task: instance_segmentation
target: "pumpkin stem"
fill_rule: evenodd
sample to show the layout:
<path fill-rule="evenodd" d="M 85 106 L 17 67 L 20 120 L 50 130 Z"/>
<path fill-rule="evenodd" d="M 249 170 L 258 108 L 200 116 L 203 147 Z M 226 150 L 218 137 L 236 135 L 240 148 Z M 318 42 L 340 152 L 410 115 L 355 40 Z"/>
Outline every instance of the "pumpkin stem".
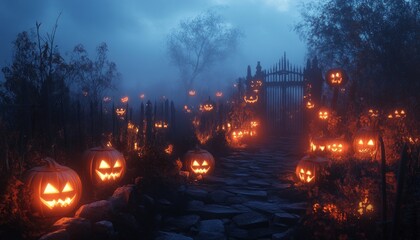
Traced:
<path fill-rule="evenodd" d="M 57 163 L 54 159 L 50 157 L 45 157 L 47 158 L 42 159 L 47 162 L 48 169 L 49 168 L 54 168 L 54 169 L 62 167 L 61 166 L 61 165 Z"/>

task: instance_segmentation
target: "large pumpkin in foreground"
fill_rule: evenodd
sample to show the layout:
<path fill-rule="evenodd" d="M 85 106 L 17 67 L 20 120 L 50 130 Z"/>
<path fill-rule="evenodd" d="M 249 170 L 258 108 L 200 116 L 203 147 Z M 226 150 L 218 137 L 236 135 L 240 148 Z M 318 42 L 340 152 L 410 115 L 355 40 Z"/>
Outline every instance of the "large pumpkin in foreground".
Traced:
<path fill-rule="evenodd" d="M 305 155 L 298 163 L 296 169 L 296 175 L 298 179 L 302 182 L 306 184 L 311 184 L 315 183 L 318 179 L 319 178 L 320 170 L 326 166 L 329 162 L 330 161 L 326 158 L 310 155 Z"/>
<path fill-rule="evenodd" d="M 191 150 L 187 152 L 184 156 L 184 160 L 187 170 L 196 175 L 204 175 L 208 174 L 213 171 L 215 166 L 215 162 L 214 158 L 211 153 L 203 149 L 202 149 L 196 148 L 198 149 Z"/>
<path fill-rule="evenodd" d="M 110 186 L 114 184 L 119 182 L 123 177 L 125 173 L 126 169 L 126 162 L 122 154 L 117 150 L 112 147 L 108 146 L 102 146 L 89 149 L 84 154 L 84 160 L 87 164 L 87 173 L 91 181 L 94 186 L 104 186 L 102 187 Z"/>
<path fill-rule="evenodd" d="M 31 198 L 31 205 L 35 215 L 46 217 L 55 216 L 62 216 L 73 210 L 77 205 L 81 197 L 82 191 L 82 186 L 81 181 L 77 173 L 73 170 L 65 166 L 60 165 L 50 158 L 46 158 L 47 165 L 33 168 L 29 170 L 25 180 L 25 183 L 32 193 Z"/>

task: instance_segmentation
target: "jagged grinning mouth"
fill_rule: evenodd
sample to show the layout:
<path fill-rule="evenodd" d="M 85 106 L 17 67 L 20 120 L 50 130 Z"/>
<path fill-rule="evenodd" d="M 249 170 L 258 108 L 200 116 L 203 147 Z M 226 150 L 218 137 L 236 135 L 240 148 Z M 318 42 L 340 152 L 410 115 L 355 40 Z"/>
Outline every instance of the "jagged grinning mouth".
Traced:
<path fill-rule="evenodd" d="M 122 169 L 120 172 L 112 173 L 106 173 L 104 174 L 97 170 L 95 170 L 98 175 L 102 181 L 111 180 L 111 179 L 114 180 L 120 177 L 122 172 Z"/>
<path fill-rule="evenodd" d="M 209 170 L 209 168 L 198 168 L 194 169 L 191 169 L 195 172 L 193 173 L 200 174 L 206 174 Z"/>
<path fill-rule="evenodd" d="M 45 200 L 41 197 L 40 198 L 41 202 L 45 205 L 50 209 L 52 209 L 57 206 L 62 207 L 67 207 L 73 202 L 76 197 L 77 194 L 75 194 L 72 198 L 68 197 L 63 200 L 61 198 L 57 200 L 53 200 L 49 201 Z"/>

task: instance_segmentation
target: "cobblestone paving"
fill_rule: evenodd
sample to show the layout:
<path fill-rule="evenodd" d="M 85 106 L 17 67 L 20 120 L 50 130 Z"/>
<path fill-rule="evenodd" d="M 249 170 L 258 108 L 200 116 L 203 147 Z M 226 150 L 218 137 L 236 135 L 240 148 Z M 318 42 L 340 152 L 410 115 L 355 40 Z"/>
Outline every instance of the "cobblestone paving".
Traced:
<path fill-rule="evenodd" d="M 214 239 L 287 239 L 291 237 L 295 226 L 306 209 L 305 195 L 293 188 L 293 177 L 296 164 L 302 154 L 297 147 L 299 143 L 297 139 L 287 138 L 280 138 L 251 148 L 239 149 L 232 152 L 229 156 L 216 159 L 216 168 L 213 174 L 199 181 L 186 185 L 182 190 L 189 201 L 184 215 L 176 216 L 164 216 L 162 228 L 157 239 L 197 239 L 201 240 Z"/>

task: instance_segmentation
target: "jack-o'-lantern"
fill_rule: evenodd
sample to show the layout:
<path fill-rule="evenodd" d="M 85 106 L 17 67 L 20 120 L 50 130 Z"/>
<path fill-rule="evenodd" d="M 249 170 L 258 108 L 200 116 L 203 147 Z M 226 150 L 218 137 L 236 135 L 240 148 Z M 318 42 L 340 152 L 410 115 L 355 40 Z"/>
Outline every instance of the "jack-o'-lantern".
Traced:
<path fill-rule="evenodd" d="M 245 95 L 244 97 L 244 101 L 247 103 L 253 104 L 254 103 L 258 102 L 258 95 L 254 95 L 250 94 L 249 95 Z"/>
<path fill-rule="evenodd" d="M 188 92 L 189 96 L 195 96 L 196 95 L 196 91 L 195 90 L 191 90 Z"/>
<path fill-rule="evenodd" d="M 305 105 L 306 108 L 308 109 L 312 109 L 316 106 L 315 105 L 313 101 L 309 99 L 309 101 L 308 99 Z"/>
<path fill-rule="evenodd" d="M 223 92 L 219 91 L 218 91 L 215 93 L 216 97 L 222 97 L 223 96 Z"/>
<path fill-rule="evenodd" d="M 184 155 L 184 159 L 185 165 L 192 174 L 199 175 L 204 175 L 208 174 L 213 171 L 215 165 L 215 161 L 213 156 L 207 151 L 203 149 L 198 148 L 189 151 Z"/>
<path fill-rule="evenodd" d="M 344 85 L 347 81 L 347 76 L 343 69 L 339 68 L 334 68 L 336 69 L 331 69 L 327 71 L 326 76 L 326 83 L 332 87 L 338 87 Z"/>
<path fill-rule="evenodd" d="M 368 116 L 372 118 L 377 118 L 379 115 L 379 110 L 375 109 L 372 109 L 372 108 L 368 110 Z"/>
<path fill-rule="evenodd" d="M 109 186 L 119 182 L 123 177 L 125 173 L 126 169 L 126 162 L 122 154 L 111 146 L 102 146 L 89 149 L 84 154 L 83 158 L 87 165 L 87 173 L 91 181 L 94 186 Z"/>
<path fill-rule="evenodd" d="M 374 156 L 378 149 L 378 133 L 375 131 L 369 128 L 362 128 L 358 130 L 354 136 L 353 143 L 353 145 L 354 151 L 358 157 L 363 158 L 369 158 L 373 156 Z"/>
<path fill-rule="evenodd" d="M 35 214 L 46 217 L 49 216 L 61 216 L 66 214 L 73 210 L 77 205 L 80 199 L 82 192 L 82 186 L 81 181 L 77 173 L 73 170 L 65 166 L 60 165 L 50 158 L 46 158 L 47 165 L 30 169 L 25 180 L 27 186 L 31 191 L 31 205 Z"/>
<path fill-rule="evenodd" d="M 316 182 L 318 180 L 320 171 L 323 168 L 329 163 L 329 160 L 325 158 L 316 156 L 309 155 L 305 155 L 298 163 L 296 169 L 296 175 L 298 179 L 302 182 L 306 184 L 312 184 Z"/>
<path fill-rule="evenodd" d="M 310 151 L 322 155 L 322 153 L 329 154 L 333 156 L 338 157 L 343 155 L 347 152 L 348 148 L 348 144 L 347 143 L 344 139 L 340 138 L 315 138 L 311 140 L 310 147 Z"/>
<path fill-rule="evenodd" d="M 318 113 L 318 117 L 319 119 L 324 121 L 328 120 L 330 114 L 329 110 L 325 108 L 321 108 Z"/>
<path fill-rule="evenodd" d="M 168 123 L 164 121 L 158 121 L 156 122 L 155 122 L 154 126 L 156 127 L 154 128 L 160 129 L 164 129 L 168 128 Z"/>
<path fill-rule="evenodd" d="M 395 110 L 391 113 L 388 115 L 388 119 L 401 119 L 406 117 L 406 113 L 405 110 L 402 109 L 400 110 L 397 109 Z"/>

